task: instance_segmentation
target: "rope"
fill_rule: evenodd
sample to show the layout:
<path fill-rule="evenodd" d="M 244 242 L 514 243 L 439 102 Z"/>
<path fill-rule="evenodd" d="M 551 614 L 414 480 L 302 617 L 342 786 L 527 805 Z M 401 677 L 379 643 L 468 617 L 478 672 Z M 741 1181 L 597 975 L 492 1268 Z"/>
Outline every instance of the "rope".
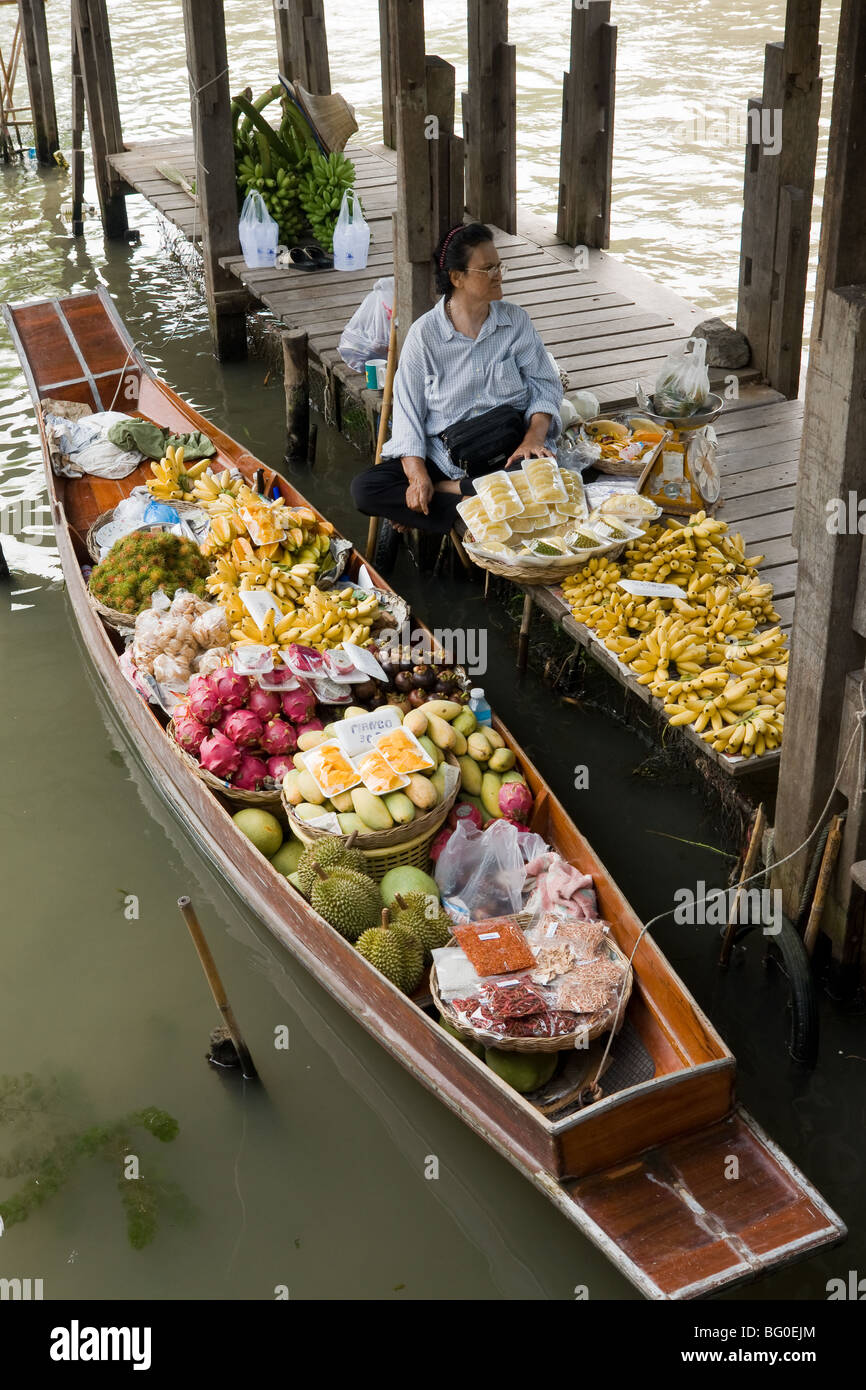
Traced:
<path fill-rule="evenodd" d="M 856 739 L 860 736 L 858 755 L 858 785 L 861 792 L 864 786 L 864 756 L 866 752 L 866 739 L 864 735 L 864 722 L 866 718 L 866 671 L 859 686 L 860 708 L 855 715 L 855 726 L 826 802 L 812 830 L 802 843 L 782 859 L 776 860 L 773 867 L 777 868 L 793 859 L 806 848 L 820 831 L 823 822 L 829 811 Z M 586 1089 L 590 1094 L 598 1090 L 598 1084 L 618 1027 L 622 1005 L 621 995 L 605 1049 L 593 1080 Z M 638 935 L 628 960 L 630 968 L 640 942 L 649 928 L 675 912 L 677 908 L 671 908 L 655 916 L 645 923 Z M 762 869 L 740 883 L 740 888 L 764 876 L 766 870 Z M 695 907 L 700 906 L 708 900 L 706 896 L 697 901 Z M 592 1099 L 598 1099 L 597 1095 L 593 1094 Z"/>

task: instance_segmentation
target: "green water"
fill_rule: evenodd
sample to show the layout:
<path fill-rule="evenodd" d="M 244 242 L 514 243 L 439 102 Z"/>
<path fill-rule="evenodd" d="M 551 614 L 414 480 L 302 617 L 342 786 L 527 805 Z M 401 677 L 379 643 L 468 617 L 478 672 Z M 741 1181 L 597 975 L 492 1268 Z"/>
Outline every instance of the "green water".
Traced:
<path fill-rule="evenodd" d="M 593 1299 L 637 1297 L 628 1282 L 512 1169 L 415 1082 L 285 954 L 217 879 L 153 788 L 101 700 L 71 623 L 44 501 L 38 437 L 22 376 L 5 332 L 0 338 L 0 496 L 6 517 L 17 502 L 37 509 L 3 541 L 14 576 L 0 591 L 3 901 L 0 1031 L 3 1073 L 56 1079 L 58 1089 L 32 1131 L 40 1141 L 156 1105 L 178 1120 L 179 1137 L 165 1146 L 135 1133 L 135 1154 L 147 1180 L 175 1186 L 185 1196 L 187 1220 L 169 1206 L 145 1250 L 131 1248 L 120 1200 L 118 1165 L 85 1158 L 59 1193 L 0 1239 L 0 1276 L 43 1278 L 46 1298 L 269 1299 L 284 1285 L 293 1299 L 568 1298 L 583 1284 Z M 640 775 L 652 748 L 603 710 L 561 703 L 535 677 L 516 682 L 511 629 L 500 608 L 484 606 L 478 586 L 420 580 L 404 559 L 394 581 L 432 625 L 483 627 L 489 642 L 488 696 L 520 737 L 643 916 L 665 910 L 678 886 L 723 880 L 728 862 L 718 822 L 699 790 Z M 106 245 L 92 216 L 82 241 L 69 238 L 61 214 L 69 196 L 68 175 L 25 164 L 2 169 L 0 298 L 16 300 L 105 285 L 151 364 L 194 405 L 269 463 L 281 458 L 283 397 L 260 361 L 223 369 L 212 359 L 203 306 L 166 250 L 158 220 L 140 198 L 129 203 L 140 246 Z M 854 1234 L 848 1245 L 748 1288 L 737 1298 L 823 1298 L 827 1279 L 862 1264 L 863 1067 L 859 1019 L 823 999 L 823 1057 L 817 1074 L 802 1073 L 786 1059 L 784 990 L 763 975 L 756 950 L 725 978 L 716 972 L 717 943 L 710 929 L 664 923 L 655 931 L 658 940 L 738 1057 L 740 1097 L 847 1220 Z M 761 42 L 777 36 L 781 4 L 746 25 L 741 6 L 697 6 L 697 32 L 686 30 L 674 5 L 655 7 L 652 28 L 638 23 L 633 5 L 620 5 L 622 84 L 618 120 L 625 168 L 652 180 L 637 136 L 641 90 L 659 100 L 708 71 L 706 36 L 725 47 L 726 94 L 756 89 Z M 110 5 L 127 138 L 181 132 L 186 118 L 177 4 Z M 512 4 L 513 30 L 521 46 L 521 184 L 540 209 L 552 204 L 562 36 L 535 35 L 530 4 Z M 208 1068 L 203 1058 L 216 1013 L 175 903 L 184 892 L 194 900 L 261 1074 L 261 1087 L 247 1087 Z M 328 5 L 334 83 L 358 104 L 363 133 L 375 135 L 377 75 L 373 8 L 341 4 Z M 361 541 L 367 526 L 351 509 L 346 483 L 360 458 L 321 427 L 316 471 L 297 483 L 349 536 Z M 730 303 L 736 270 L 678 235 L 676 258 L 664 252 L 669 282 L 713 308 Z M 272 46 L 258 6 L 228 1 L 232 68 L 257 88 L 270 80 Z M 725 151 L 711 190 L 695 178 L 690 195 L 704 211 L 701 238 L 731 221 L 738 194 L 733 155 Z M 621 193 L 620 233 L 635 261 L 653 271 L 669 209 L 653 204 L 657 225 L 644 220 L 637 202 Z M 459 4 L 427 5 L 436 50 L 460 62 Z M 68 131 L 64 5 L 51 6 L 61 128 Z M 0 1133 L 0 1157 L 28 1138 L 11 1122 Z M 573 768 L 590 767 L 590 791 L 575 792 Z M 0 1202 L 17 1190 L 21 1179 L 0 1176 Z M 289 1028 L 289 1050 L 275 1048 L 275 1029 Z M 439 1179 L 424 1177 L 429 1156 L 439 1158 Z M 648 86 L 635 85 L 641 53 Z"/>

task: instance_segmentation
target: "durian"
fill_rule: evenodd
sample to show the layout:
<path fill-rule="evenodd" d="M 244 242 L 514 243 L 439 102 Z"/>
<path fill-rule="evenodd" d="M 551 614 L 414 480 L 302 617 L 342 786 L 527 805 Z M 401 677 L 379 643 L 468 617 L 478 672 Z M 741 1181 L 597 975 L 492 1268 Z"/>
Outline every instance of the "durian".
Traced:
<path fill-rule="evenodd" d="M 413 993 L 418 986 L 424 973 L 424 965 L 425 953 L 423 944 L 414 933 L 403 924 L 395 924 L 390 927 L 390 931 L 403 944 L 408 975 L 407 982 L 404 986 L 405 992 L 409 994 Z"/>
<path fill-rule="evenodd" d="M 382 914 L 382 924 L 365 931 L 356 942 L 356 948 L 364 958 L 396 986 L 407 993 L 412 993 L 417 986 L 423 973 L 423 946 L 406 928 L 389 926 L 389 915 L 386 909 Z"/>
<path fill-rule="evenodd" d="M 453 935 L 453 924 L 451 919 L 441 907 L 439 901 L 418 891 L 395 897 L 395 906 L 398 910 L 393 913 L 394 924 L 408 929 L 420 942 L 424 949 L 424 961 L 429 965 L 432 961 L 432 950 L 446 946 Z"/>
<path fill-rule="evenodd" d="M 369 877 L 368 862 L 362 851 L 349 847 L 336 836 L 318 839 L 305 849 L 298 863 L 297 871 L 302 892 L 309 900 L 316 875 L 316 864 L 328 872 L 338 869 L 346 869 L 355 871 Z"/>
<path fill-rule="evenodd" d="M 313 908 L 346 939 L 353 942 L 378 922 L 381 910 L 381 901 L 377 884 L 370 878 L 352 869 L 339 868 L 330 872 L 314 870 L 310 898 Z"/>

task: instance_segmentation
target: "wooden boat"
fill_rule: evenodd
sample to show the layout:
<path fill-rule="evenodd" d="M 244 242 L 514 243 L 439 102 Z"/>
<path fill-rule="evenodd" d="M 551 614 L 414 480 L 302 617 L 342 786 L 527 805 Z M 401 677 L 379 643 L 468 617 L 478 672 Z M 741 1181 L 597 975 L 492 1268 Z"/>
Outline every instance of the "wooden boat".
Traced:
<path fill-rule="evenodd" d="M 81 566 L 89 561 L 84 540 L 91 522 L 146 478 L 142 467 L 120 482 L 56 477 L 52 469 L 39 404 L 46 397 L 85 402 L 95 409 L 120 408 L 177 431 L 204 429 L 217 446 L 219 466 L 235 466 L 251 479 L 261 463 L 188 405 L 153 375 L 135 348 L 104 291 L 3 308 L 39 417 L 48 492 L 70 601 L 97 676 L 157 787 L 226 880 L 284 946 L 392 1055 L 533 1183 L 649 1298 L 695 1299 L 748 1281 L 845 1238 L 843 1222 L 735 1100 L 736 1061 L 648 934 L 643 936 L 634 955 L 635 981 L 625 1026 L 617 1038 L 600 1100 L 551 1115 L 514 1090 L 439 1026 L 427 994 L 408 999 L 378 973 L 292 889 L 236 829 L 225 806 L 176 754 L 157 714 L 138 695 L 119 670 L 120 641 L 98 616 L 88 598 Z M 624 952 L 631 954 L 642 926 L 611 877 L 508 730 L 497 723 L 530 783 L 536 802 L 533 825 L 571 862 L 594 878 L 602 912 Z M 268 468 L 264 469 L 268 489 L 276 482 L 290 505 L 306 500 Z M 731 1180 L 731 1156 L 738 1160 L 740 1180 Z M 355 574 L 362 560 L 354 553 L 349 572 Z"/>

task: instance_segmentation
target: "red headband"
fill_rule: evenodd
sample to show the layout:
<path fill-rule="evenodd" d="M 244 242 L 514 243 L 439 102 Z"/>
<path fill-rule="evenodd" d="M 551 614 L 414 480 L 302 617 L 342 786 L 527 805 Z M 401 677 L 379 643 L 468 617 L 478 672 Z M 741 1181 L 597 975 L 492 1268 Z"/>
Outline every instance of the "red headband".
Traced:
<path fill-rule="evenodd" d="M 439 266 L 440 270 L 444 268 L 444 261 L 448 246 L 452 238 L 458 231 L 462 230 L 463 224 L 453 227 L 446 237 L 440 257 Z"/>

